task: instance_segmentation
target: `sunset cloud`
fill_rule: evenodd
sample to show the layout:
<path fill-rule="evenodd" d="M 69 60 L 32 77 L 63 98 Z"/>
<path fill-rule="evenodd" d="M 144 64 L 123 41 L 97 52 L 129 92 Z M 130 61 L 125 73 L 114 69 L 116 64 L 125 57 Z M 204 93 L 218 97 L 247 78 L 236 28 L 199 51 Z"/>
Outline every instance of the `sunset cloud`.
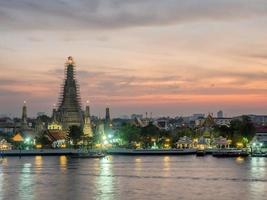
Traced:
<path fill-rule="evenodd" d="M 53 103 L 57 103 L 61 84 L 64 78 L 64 63 L 67 56 L 72 55 L 76 63 L 77 79 L 80 86 L 82 101 L 90 100 L 93 114 L 102 116 L 105 106 L 110 106 L 114 116 L 139 112 L 150 111 L 158 115 L 187 115 L 196 112 L 215 112 L 222 109 L 231 116 L 242 113 L 255 113 L 264 114 L 267 106 L 267 42 L 266 38 L 267 30 L 267 2 L 263 0 L 165 0 L 107 0 L 91 1 L 79 0 L 75 1 L 65 0 L 56 1 L 12 0 L 6 1 L 0 0 L 0 32 L 1 36 L 0 49 L 0 113 L 11 113 L 19 116 L 23 99 L 29 102 L 29 111 L 32 116 L 39 111 L 45 111 L 50 115 Z"/>
<path fill-rule="evenodd" d="M 190 0 L 185 1 L 181 0 L 127 0 L 78 0 L 74 1 L 68 0 L 59 0 L 61 1 L 48 0 L 39 2 L 32 0 L 10 0 L 8 1 L 0 1 L 0 15 L 3 29 L 15 28 L 16 29 L 59 29 L 72 30 L 73 28 L 84 29 L 110 29 L 137 26 L 144 26 L 165 25 L 196 21 L 209 20 L 213 21 L 224 20 L 246 19 L 257 16 L 267 16 L 267 2 L 263 0 Z"/>

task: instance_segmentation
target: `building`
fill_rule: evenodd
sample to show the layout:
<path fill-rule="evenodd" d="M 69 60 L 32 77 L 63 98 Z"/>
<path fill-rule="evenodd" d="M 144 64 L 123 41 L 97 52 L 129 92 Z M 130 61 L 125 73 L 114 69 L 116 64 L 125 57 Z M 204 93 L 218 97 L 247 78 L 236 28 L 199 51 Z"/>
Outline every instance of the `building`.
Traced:
<path fill-rule="evenodd" d="M 224 117 L 223 113 L 224 112 L 220 110 L 220 111 L 217 112 L 217 118 L 223 118 Z"/>
<path fill-rule="evenodd" d="M 264 152 L 267 153 L 267 126 L 256 126 L 256 133 L 252 140 L 251 139 L 250 146 L 253 153 L 260 153 Z"/>
<path fill-rule="evenodd" d="M 205 119 L 197 119 L 195 122 L 195 124 L 197 127 L 202 126 L 206 123 L 208 122 L 208 124 L 209 122 L 211 127 L 216 125 L 219 126 L 227 126 L 229 127 L 233 118 L 213 118 L 212 115 L 207 115 L 209 116 Z"/>
<path fill-rule="evenodd" d="M 91 125 L 90 113 L 90 109 L 89 105 L 87 105 L 85 110 L 84 117 L 83 132 L 85 137 L 93 137 L 93 133 Z"/>
<path fill-rule="evenodd" d="M 25 100 L 23 105 L 22 112 L 21 125 L 21 129 L 28 129 L 29 127 L 28 128 L 27 115 L 27 109 L 26 102 Z"/>
<path fill-rule="evenodd" d="M 156 126 L 161 130 L 167 130 L 165 131 L 169 130 L 169 126 L 168 119 L 164 118 L 159 118 L 161 119 L 158 119 L 154 121 L 154 125 Z"/>
<path fill-rule="evenodd" d="M 2 133 L 6 135 L 12 135 L 14 132 L 16 128 L 16 124 L 15 124 L 14 120 L 10 119 L 12 118 L 7 117 L 4 117 L 0 118 L 0 133 Z"/>
<path fill-rule="evenodd" d="M 62 124 L 63 130 L 68 130 L 70 126 L 74 125 L 78 126 L 82 126 L 83 124 L 82 109 L 81 111 L 80 99 L 79 86 L 75 78 L 75 64 L 72 57 L 70 56 L 69 56 L 66 63 L 65 68 L 65 78 L 61 93 L 59 99 L 59 104 L 58 108 L 57 113 L 58 122 Z"/>
<path fill-rule="evenodd" d="M 136 118 L 143 119 L 143 115 L 141 114 L 132 114 L 131 117 L 132 120 L 135 120 Z"/>
<path fill-rule="evenodd" d="M 214 121 L 216 125 L 221 126 L 228 126 L 229 127 L 231 123 L 232 119 L 233 118 L 225 118 L 221 117 L 223 118 L 214 118 Z"/>
<path fill-rule="evenodd" d="M 257 125 L 267 125 L 267 115 L 248 115 L 253 123 Z"/>
<path fill-rule="evenodd" d="M 17 129 L 19 130 L 24 137 L 28 137 L 32 138 L 36 137 L 37 134 L 36 133 L 32 127 L 32 121 L 29 122 L 29 120 L 27 116 L 27 107 L 26 102 L 25 100 L 22 108 L 22 117 L 20 121 L 20 124 Z"/>
<path fill-rule="evenodd" d="M 105 131 L 106 131 L 111 128 L 112 128 L 112 123 L 110 115 L 110 111 L 109 107 L 106 108 L 105 121 Z"/>

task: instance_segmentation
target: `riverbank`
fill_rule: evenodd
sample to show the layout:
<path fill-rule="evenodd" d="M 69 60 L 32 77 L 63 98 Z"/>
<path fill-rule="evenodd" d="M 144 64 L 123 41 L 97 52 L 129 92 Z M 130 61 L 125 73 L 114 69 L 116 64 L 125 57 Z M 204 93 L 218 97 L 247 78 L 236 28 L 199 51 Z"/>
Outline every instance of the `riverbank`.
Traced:
<path fill-rule="evenodd" d="M 119 148 L 121 149 L 109 149 L 105 152 L 109 155 L 183 155 L 196 154 L 196 149 L 154 149 L 156 150 L 150 149 L 123 149 Z M 53 156 L 68 155 L 72 155 L 76 154 L 81 153 L 81 150 L 77 149 L 34 149 L 32 150 L 10 150 L 2 151 L 1 150 L 0 155 L 5 156 Z M 90 152 L 95 152 L 100 151 L 96 149 L 92 149 L 94 150 L 90 150 Z"/>

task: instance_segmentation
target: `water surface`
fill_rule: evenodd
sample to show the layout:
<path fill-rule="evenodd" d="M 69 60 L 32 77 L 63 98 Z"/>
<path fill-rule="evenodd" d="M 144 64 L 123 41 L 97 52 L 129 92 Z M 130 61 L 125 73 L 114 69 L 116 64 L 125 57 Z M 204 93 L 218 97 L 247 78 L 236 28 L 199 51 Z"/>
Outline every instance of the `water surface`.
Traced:
<path fill-rule="evenodd" d="M 252 199 L 259 200 L 266 199 L 267 193 L 267 158 L 249 158 L 245 159 L 237 158 L 215 158 L 211 156 L 202 157 L 188 156 L 112 156 L 102 159 L 72 159 L 65 156 L 53 157 L 45 157 L 37 156 L 35 157 L 21 157 L 23 158 L 12 157 L 6 158 L 0 166 L 0 199 L 9 199 L 13 200 L 20 199 L 35 200 L 59 199 L 63 200 L 68 199 L 97 199 L 101 200 L 110 199 L 114 200 L 127 199 L 185 199 L 212 200 L 217 199 L 234 200 L 243 199 L 241 200 Z"/>

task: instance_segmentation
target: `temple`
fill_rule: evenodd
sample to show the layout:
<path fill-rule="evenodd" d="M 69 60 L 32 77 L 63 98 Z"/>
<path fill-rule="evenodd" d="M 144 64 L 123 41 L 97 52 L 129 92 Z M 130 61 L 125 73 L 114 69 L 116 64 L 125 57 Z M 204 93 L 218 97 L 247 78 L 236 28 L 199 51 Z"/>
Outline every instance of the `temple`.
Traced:
<path fill-rule="evenodd" d="M 60 94 L 58 107 L 57 114 L 57 121 L 61 123 L 63 130 L 68 130 L 70 126 L 74 125 L 79 126 L 83 126 L 83 119 L 81 107 L 80 103 L 80 99 L 79 86 L 75 78 L 75 64 L 72 57 L 70 56 L 69 56 L 66 63 L 65 68 L 65 79 L 63 85 L 61 94 Z"/>
<path fill-rule="evenodd" d="M 86 105 L 86 108 L 84 114 L 84 119 L 83 132 L 85 137 L 92 137 L 93 135 L 93 133 L 91 125 L 90 113 L 90 109 L 89 105 Z M 87 104 L 89 103 L 87 100 Z"/>
<path fill-rule="evenodd" d="M 22 111 L 21 126 L 22 129 L 27 129 L 28 128 L 27 119 L 27 111 L 26 102 L 25 100 L 23 106 Z"/>

